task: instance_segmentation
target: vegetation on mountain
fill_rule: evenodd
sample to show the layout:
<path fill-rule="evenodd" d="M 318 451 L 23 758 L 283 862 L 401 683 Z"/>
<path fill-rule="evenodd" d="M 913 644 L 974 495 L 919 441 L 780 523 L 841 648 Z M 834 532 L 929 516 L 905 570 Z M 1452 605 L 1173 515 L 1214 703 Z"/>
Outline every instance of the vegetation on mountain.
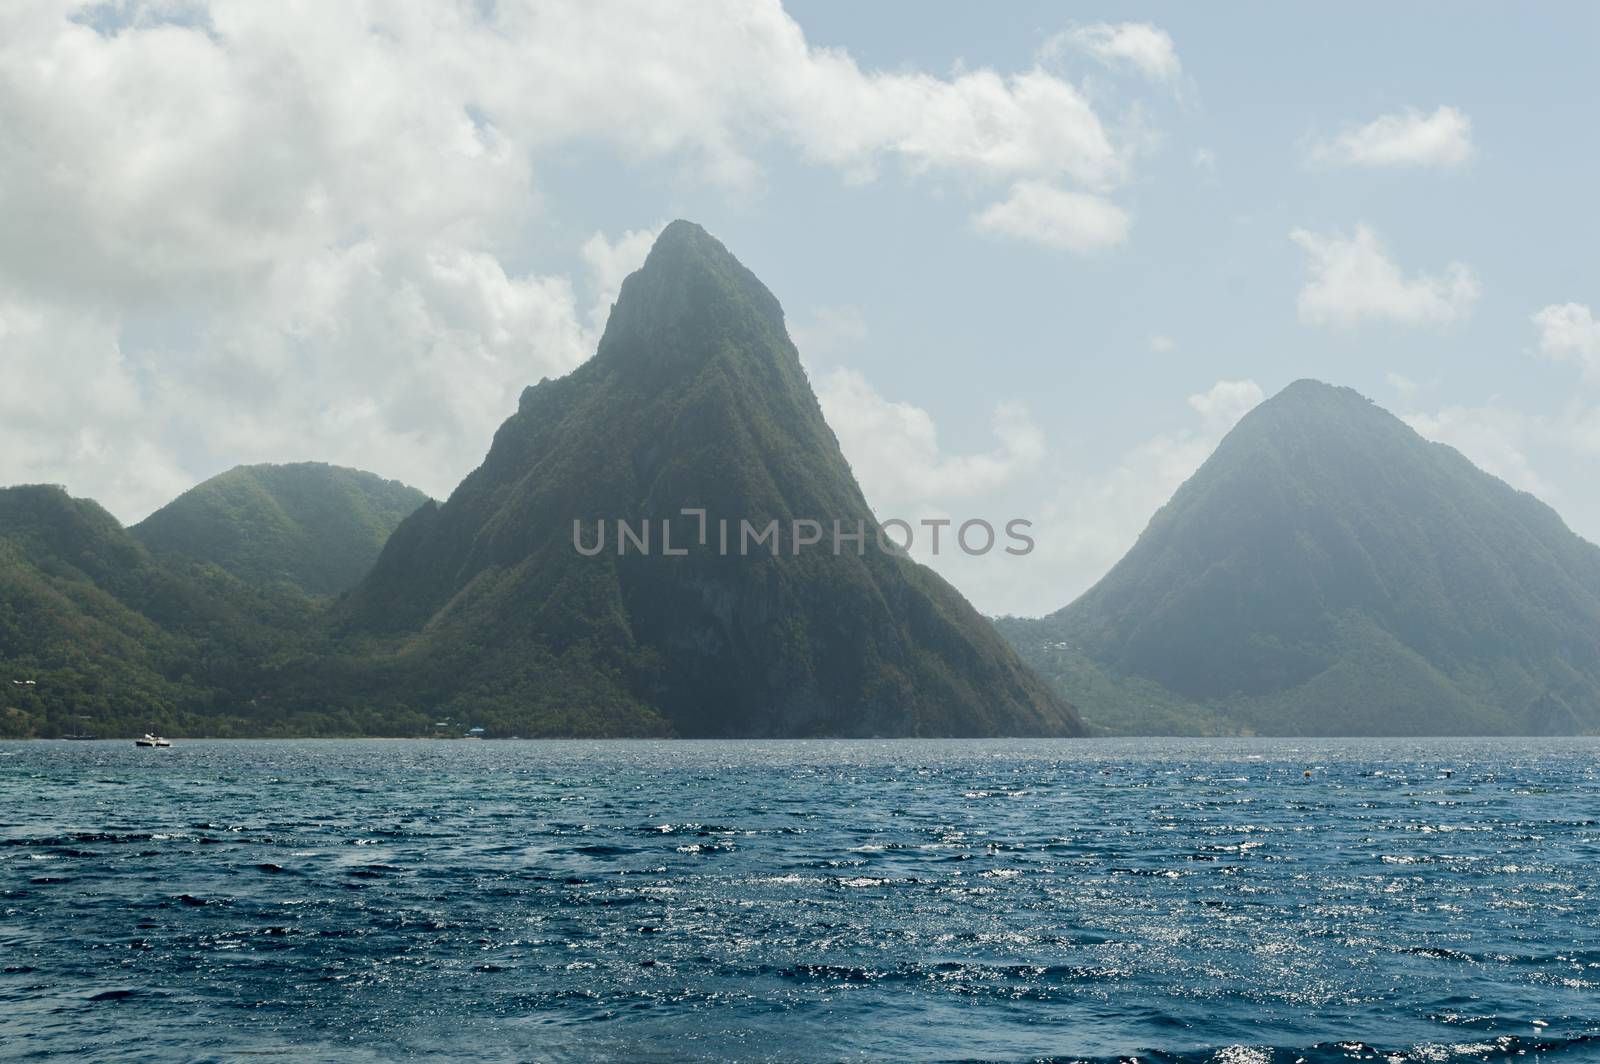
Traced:
<path fill-rule="evenodd" d="M 249 587 L 215 566 L 160 562 L 97 503 L 72 498 L 60 487 L 38 485 L 0 489 L 0 735 L 133 734 L 150 727 L 224 734 L 260 731 L 259 707 L 249 705 L 267 673 L 297 651 L 300 634 L 315 622 L 312 604 L 299 594 Z"/>
<path fill-rule="evenodd" d="M 183 734 L 425 734 L 479 727 L 488 735 L 872 736 L 1069 735 L 1083 731 L 1077 716 L 946 582 L 903 555 L 877 549 L 877 526 L 808 384 L 774 296 L 703 229 L 680 221 L 664 230 L 643 268 L 625 281 L 595 358 L 565 377 L 528 388 L 480 467 L 441 505 L 364 475 L 325 467 L 248 467 L 207 482 L 128 532 L 100 508 L 48 488 L 10 488 L 0 526 L 0 678 L 35 679 L 36 685 L 1 684 L 4 735 L 131 734 L 149 725 Z M 604 551 L 588 557 L 574 549 L 573 524 L 672 522 L 675 543 L 690 545 L 699 529 L 683 508 L 705 508 L 709 522 L 781 522 L 781 550 L 723 554 L 704 543 L 684 554 Z M 822 546 L 795 553 L 788 535 L 796 519 L 865 530 L 861 553 Z M 317 598 L 347 585 L 377 541 L 384 544 L 369 572 L 338 601 Z"/>
<path fill-rule="evenodd" d="M 369 571 L 396 525 L 426 501 L 426 496 L 414 488 L 366 472 L 319 463 L 241 466 L 204 481 L 129 530 L 154 552 L 217 565 L 250 584 L 265 586 L 285 584 L 313 595 L 336 595 L 351 588 Z"/>
<path fill-rule="evenodd" d="M 400 525 L 368 578 L 336 610 L 338 631 L 411 690 L 458 714 L 493 706 L 519 734 L 571 734 L 576 726 L 606 734 L 669 733 L 690 736 L 1074 734 L 1076 715 L 1021 664 L 988 624 L 944 581 L 904 556 L 823 547 L 793 554 L 785 531 L 781 553 L 723 556 L 714 541 L 680 556 L 608 550 L 589 558 L 573 549 L 573 521 L 592 531 L 598 522 L 671 522 L 678 545 L 698 539 L 698 521 L 681 510 L 703 507 L 710 523 L 810 520 L 864 525 L 869 544 L 877 526 L 804 375 L 775 297 L 722 246 L 697 226 L 676 221 L 663 232 L 642 269 L 624 283 L 595 357 L 566 377 L 527 389 L 516 414 L 500 429 L 485 461 L 442 506 L 425 506 Z"/>
<path fill-rule="evenodd" d="M 1600 549 L 1570 532 L 1551 508 L 1478 469 L 1454 449 L 1430 441 L 1352 390 L 1301 380 L 1247 415 L 1150 524 L 1128 555 L 1097 585 L 1070 606 L 1042 620 L 1003 619 L 998 626 L 1026 658 L 1081 708 L 1094 727 L 1113 733 L 1283 734 L 1310 735 L 1568 733 L 1600 730 Z"/>

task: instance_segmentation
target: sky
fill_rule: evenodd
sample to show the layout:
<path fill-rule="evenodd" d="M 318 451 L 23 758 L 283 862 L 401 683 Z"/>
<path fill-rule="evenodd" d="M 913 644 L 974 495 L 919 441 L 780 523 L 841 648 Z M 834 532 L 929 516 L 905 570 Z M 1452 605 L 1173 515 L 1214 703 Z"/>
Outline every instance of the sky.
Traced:
<path fill-rule="evenodd" d="M 525 385 L 568 372 L 591 355 L 620 282 L 673 217 L 702 223 L 779 297 L 821 404 L 879 518 L 1030 519 L 1037 548 L 1026 557 L 920 553 L 985 612 L 1037 615 L 1065 606 L 1114 564 L 1164 502 L 1250 407 L 1302 376 L 1350 386 L 1558 510 L 1577 533 L 1600 542 L 1600 145 L 1592 131 L 1600 105 L 1600 8 L 1590 4 L 1115 5 L 882 3 L 349 3 L 161 0 L 87 3 L 0 4 L 0 483 L 61 483 L 132 523 L 203 479 L 242 463 L 320 460 L 372 470 L 443 498 L 477 464 Z"/>

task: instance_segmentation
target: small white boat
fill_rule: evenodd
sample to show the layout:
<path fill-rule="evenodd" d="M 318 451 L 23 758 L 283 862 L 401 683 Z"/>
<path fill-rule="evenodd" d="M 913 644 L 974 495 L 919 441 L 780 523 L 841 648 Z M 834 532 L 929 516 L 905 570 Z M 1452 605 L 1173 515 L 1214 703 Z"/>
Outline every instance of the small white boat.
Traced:
<path fill-rule="evenodd" d="M 143 737 L 135 740 L 135 745 L 139 747 L 171 747 L 171 742 L 167 739 L 147 732 Z"/>

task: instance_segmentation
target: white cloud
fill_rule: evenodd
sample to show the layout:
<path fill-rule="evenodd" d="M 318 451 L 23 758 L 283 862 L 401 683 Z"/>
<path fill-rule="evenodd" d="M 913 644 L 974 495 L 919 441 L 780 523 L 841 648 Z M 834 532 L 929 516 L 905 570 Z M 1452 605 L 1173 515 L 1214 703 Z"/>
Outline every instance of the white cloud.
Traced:
<path fill-rule="evenodd" d="M 1126 240 L 1132 220 L 1127 212 L 1102 197 L 1058 188 L 1039 182 L 1020 182 L 1006 201 L 992 205 L 973 217 L 973 227 L 981 233 L 1032 242 L 1054 249 L 1086 256 L 1119 245 Z"/>
<path fill-rule="evenodd" d="M 973 70 L 946 81 L 924 75 L 864 74 L 843 52 L 808 52 L 793 23 L 789 54 L 771 55 L 776 95 L 766 101 L 779 124 L 808 157 L 869 177 L 881 158 L 900 158 L 913 172 L 948 171 L 989 179 L 1041 178 L 1074 180 L 1096 189 L 1109 187 L 1127 179 L 1129 152 L 1117 146 L 1084 95 L 1070 83 L 1038 69 L 1006 77 L 989 70 Z M 748 90 L 761 103 L 760 78 L 769 71 L 751 69 Z"/>
<path fill-rule="evenodd" d="M 589 319 L 597 341 L 626 277 L 641 266 L 666 222 L 659 222 L 652 227 L 627 231 L 614 241 L 598 230 L 581 246 L 580 255 L 589 275 L 593 296 Z"/>
<path fill-rule="evenodd" d="M 1536 495 L 1548 502 L 1554 502 L 1557 494 L 1551 485 L 1539 476 L 1528 453 L 1536 443 L 1551 441 L 1553 426 L 1540 419 L 1493 403 L 1481 406 L 1451 405 L 1432 413 L 1415 413 L 1401 418 L 1422 436 L 1454 447 L 1480 468 L 1518 488 Z"/>
<path fill-rule="evenodd" d="M 1022 405 L 1002 402 L 993 412 L 992 427 L 998 445 L 990 451 L 971 454 L 949 454 L 940 444 L 935 423 L 928 411 L 908 402 L 885 399 L 858 370 L 838 368 L 817 376 L 813 382 L 823 411 L 864 491 L 880 517 L 911 518 L 994 489 L 1037 467 L 1045 455 L 1044 437 Z"/>
<path fill-rule="evenodd" d="M 1188 396 L 1188 404 L 1201 416 L 1204 434 L 1218 437 L 1230 430 L 1240 419 L 1263 400 L 1264 392 L 1254 380 L 1221 381 L 1205 392 Z"/>
<path fill-rule="evenodd" d="M 1161 82 L 1175 82 L 1181 74 L 1181 64 L 1172 38 L 1163 29 L 1147 23 L 1098 23 L 1074 28 L 1049 40 L 1042 51 L 1046 55 L 1053 55 L 1070 48 L 1084 53 L 1108 66 L 1130 67 L 1151 80 Z"/>
<path fill-rule="evenodd" d="M 1539 333 L 1539 354 L 1553 361 L 1568 361 L 1577 363 L 1589 379 L 1600 378 L 1600 321 L 1596 320 L 1588 306 L 1575 303 L 1549 305 L 1536 312 L 1531 319 Z"/>
<path fill-rule="evenodd" d="M 184 441 L 204 440 L 207 452 L 248 461 L 326 458 L 397 475 L 434 494 L 444 495 L 481 457 L 493 428 L 508 415 L 525 384 L 567 372 L 589 355 L 594 334 L 582 326 L 573 286 L 564 276 L 509 276 L 495 256 L 449 247 L 406 252 L 364 242 L 275 272 L 259 298 L 235 307 L 228 319 L 209 323 L 195 345 L 150 354 L 145 415 L 180 450 Z"/>
<path fill-rule="evenodd" d="M 1078 87 L 1038 68 L 1007 75 L 981 68 L 942 78 L 915 72 L 866 72 L 844 51 L 809 47 L 799 26 L 775 3 L 706 8 L 694 19 L 658 6 L 601 2 L 547 8 L 505 3 L 486 15 L 469 3 L 364 10 L 360 5 L 267 7 L 244 0 L 213 0 L 189 26 L 135 15 L 160 8 L 130 3 L 122 30 L 105 34 L 49 6 L 10 7 L 0 18 L 0 116 L 7 131 L 4 235 L 12 263 L 26 257 L 31 284 L 97 281 L 143 297 L 151 286 L 214 283 L 355 231 L 494 244 L 536 203 L 531 162 L 541 151 L 567 143 L 597 143 L 632 158 L 684 155 L 707 180 L 740 186 L 760 180 L 754 152 L 772 139 L 859 180 L 897 159 L 911 173 L 948 173 L 1006 186 L 1020 180 L 1072 182 L 1100 191 L 1126 181 L 1133 145 L 1119 145 Z"/>
<path fill-rule="evenodd" d="M 78 481 L 89 480 L 95 499 L 116 513 L 139 508 L 147 497 L 167 498 L 192 483 L 153 436 L 136 373 L 121 348 L 115 323 L 103 317 L 62 311 L 0 299 L 0 483 L 65 483 L 79 495 L 89 494 Z"/>
<path fill-rule="evenodd" d="M 802 356 L 814 361 L 835 356 L 842 352 L 857 347 L 866 340 L 869 330 L 861 309 L 852 305 L 819 306 L 791 322 L 788 327 L 791 336 Z"/>
<path fill-rule="evenodd" d="M 1036 616 L 1063 607 L 1094 584 L 1129 550 L 1155 513 L 1212 453 L 1225 434 L 1264 397 L 1262 390 L 1253 380 L 1223 381 L 1187 398 L 1188 405 L 1199 417 L 1199 424 L 1158 433 L 1129 449 L 1108 469 L 1082 472 L 1059 478 L 1050 487 L 1042 506 L 1030 510 L 1037 547 L 1034 553 L 1011 564 L 983 559 L 987 565 L 966 564 L 960 585 L 984 610 Z"/>
<path fill-rule="evenodd" d="M 1296 302 L 1301 322 L 1314 326 L 1352 327 L 1374 320 L 1414 326 L 1445 326 L 1466 318 L 1481 289 L 1470 268 L 1459 262 L 1450 262 L 1440 274 L 1417 273 L 1408 277 L 1390 257 L 1376 233 L 1367 225 L 1357 225 L 1353 235 L 1319 233 L 1297 228 L 1289 237 L 1306 252 L 1309 277 Z"/>
<path fill-rule="evenodd" d="M 1466 163 L 1474 154 L 1471 119 L 1455 107 L 1441 106 L 1429 115 L 1413 107 L 1381 116 L 1364 125 L 1349 127 L 1332 139 L 1312 142 L 1307 149 L 1311 162 L 1324 165 L 1378 167 L 1455 167 Z"/>
<path fill-rule="evenodd" d="M 1176 341 L 1172 337 L 1161 334 L 1154 334 L 1149 339 L 1149 347 L 1152 352 L 1159 353 L 1170 353 L 1177 349 Z"/>
<path fill-rule="evenodd" d="M 537 176 L 544 159 L 590 150 L 627 165 L 661 159 L 681 166 L 686 179 L 758 195 L 764 158 L 783 151 L 861 182 L 889 168 L 908 181 L 952 178 L 965 195 L 1005 196 L 993 232 L 1013 236 L 1028 208 L 1049 226 L 1049 244 L 1083 251 L 1123 239 L 1127 216 L 1102 198 L 1128 181 L 1142 136 L 1106 125 L 1082 89 L 1046 70 L 870 71 L 841 49 L 813 47 L 778 2 L 708 4 L 684 11 L 617 0 L 578 4 L 260 4 L 250 0 L 84 6 L 66 1 L 0 5 L 0 351 L 8 376 L 0 480 L 59 480 L 135 519 L 195 480 L 237 462 L 315 458 L 364 466 L 443 494 L 475 463 L 524 384 L 569 369 L 588 355 L 622 274 L 643 254 L 655 227 L 557 249 L 528 247 L 545 211 Z M 554 253 L 573 266 L 532 273 L 511 263 L 549 260 Z"/>
<path fill-rule="evenodd" d="M 1478 467 L 1535 496 L 1555 509 L 1574 531 L 1600 544 L 1600 502 L 1591 488 L 1600 469 L 1600 407 L 1584 395 L 1573 395 L 1556 410 L 1531 411 L 1509 406 L 1496 395 L 1478 405 L 1460 403 L 1404 414 L 1402 419 L 1423 436 L 1456 448 Z"/>
<path fill-rule="evenodd" d="M 1385 380 L 1389 387 L 1397 393 L 1403 401 L 1410 401 L 1423 392 L 1437 388 L 1441 382 L 1437 377 L 1426 381 L 1418 381 L 1394 371 L 1390 371 L 1385 374 Z"/>
<path fill-rule="evenodd" d="M 1255 381 L 1222 381 L 1187 399 L 1198 423 L 1155 435 L 1127 451 L 1110 469 L 1063 472 L 1069 456 L 1051 454 L 1045 435 L 1019 403 L 999 403 L 992 415 L 996 447 L 979 453 L 950 453 L 941 443 L 934 418 L 921 406 L 885 398 L 856 370 L 837 369 L 816 377 L 819 400 L 863 489 L 879 518 L 897 517 L 914 523 L 926 519 L 986 519 L 999 531 L 1013 516 L 1031 520 L 1036 549 L 1023 558 L 994 553 L 974 558 L 946 548 L 936 557 L 929 552 L 926 530 L 914 543 L 913 554 L 953 582 L 984 612 L 1038 615 L 1064 606 L 1106 572 L 1129 549 L 1152 516 L 1211 453 L 1222 437 L 1264 396 Z"/>

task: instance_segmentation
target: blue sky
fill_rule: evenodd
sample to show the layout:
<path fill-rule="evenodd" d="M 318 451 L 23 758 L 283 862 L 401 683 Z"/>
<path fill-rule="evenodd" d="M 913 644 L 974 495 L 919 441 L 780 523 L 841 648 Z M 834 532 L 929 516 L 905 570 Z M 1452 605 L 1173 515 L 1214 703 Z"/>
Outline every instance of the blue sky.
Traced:
<path fill-rule="evenodd" d="M 1591 5 L 1228 5 L 709 4 L 678 10 L 620 4 L 277 8 L 217 3 L 36 4 L 0 16 L 0 358 L 11 386 L 0 400 L 0 481 L 56 480 L 133 521 L 185 487 L 239 462 L 316 458 L 362 466 L 444 495 L 477 460 L 523 384 L 569 369 L 591 351 L 609 296 L 664 221 L 687 216 L 719 237 L 779 295 L 829 418 L 880 516 L 1031 517 L 1041 548 L 1028 559 L 933 560 L 982 610 L 1038 613 L 1067 603 L 1120 556 L 1152 513 L 1251 403 L 1304 375 L 1352 386 L 1557 508 L 1580 533 L 1600 540 L 1600 503 L 1591 487 L 1600 457 L 1600 227 L 1593 210 L 1600 11 Z"/>

